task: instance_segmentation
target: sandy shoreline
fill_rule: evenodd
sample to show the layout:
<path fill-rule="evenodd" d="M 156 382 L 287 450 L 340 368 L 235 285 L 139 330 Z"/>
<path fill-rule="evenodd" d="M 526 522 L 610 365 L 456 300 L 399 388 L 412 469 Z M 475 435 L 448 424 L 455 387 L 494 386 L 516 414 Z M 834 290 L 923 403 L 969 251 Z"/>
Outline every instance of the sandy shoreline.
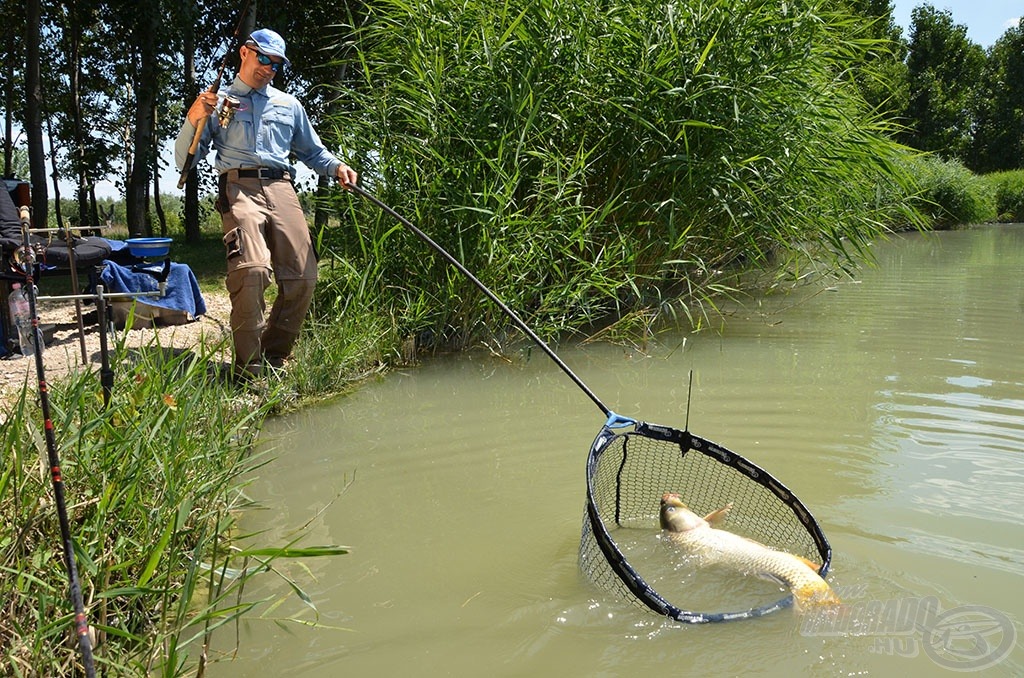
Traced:
<path fill-rule="evenodd" d="M 48 383 L 54 383 L 73 370 L 91 369 L 99 371 L 101 363 L 101 342 L 94 304 L 82 304 L 84 335 L 80 335 L 73 302 L 39 301 L 40 323 L 55 325 L 54 338 L 43 353 L 45 376 Z M 194 321 L 183 325 L 161 326 L 127 331 L 127 346 L 135 347 L 149 345 L 158 335 L 160 346 L 167 348 L 189 348 L 200 343 L 216 344 L 227 337 L 230 306 L 226 293 L 203 293 L 208 312 Z M 22 388 L 38 389 L 35 358 L 20 356 L 0 358 L 0 403 L 10 403 Z M 108 333 L 108 355 L 112 353 L 115 341 L 119 338 Z M 87 363 L 83 364 L 80 336 L 84 336 Z M 6 419 L 6 404 L 0 411 L 0 422 Z M 117 335 L 126 333 L 122 329 Z"/>

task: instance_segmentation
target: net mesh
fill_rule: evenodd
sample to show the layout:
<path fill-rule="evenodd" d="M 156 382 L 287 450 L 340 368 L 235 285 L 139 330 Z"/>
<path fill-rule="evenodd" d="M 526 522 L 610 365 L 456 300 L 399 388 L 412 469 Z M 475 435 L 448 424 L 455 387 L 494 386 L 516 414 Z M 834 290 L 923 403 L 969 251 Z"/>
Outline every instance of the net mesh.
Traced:
<path fill-rule="evenodd" d="M 618 433 L 605 426 L 592 444 L 587 466 L 588 487 L 579 558 L 584 575 L 600 587 L 639 606 L 690 624 L 756 617 L 791 605 L 792 597 L 777 585 L 755 578 L 703 569 L 661 539 L 658 515 L 660 497 L 666 492 L 678 492 L 694 512 L 701 516 L 734 502 L 727 521 L 728 530 L 821 564 L 820 575 L 826 575 L 832 551 L 814 518 L 791 492 L 768 473 L 742 457 L 718 445 L 687 432 L 637 421 L 630 432 Z"/>

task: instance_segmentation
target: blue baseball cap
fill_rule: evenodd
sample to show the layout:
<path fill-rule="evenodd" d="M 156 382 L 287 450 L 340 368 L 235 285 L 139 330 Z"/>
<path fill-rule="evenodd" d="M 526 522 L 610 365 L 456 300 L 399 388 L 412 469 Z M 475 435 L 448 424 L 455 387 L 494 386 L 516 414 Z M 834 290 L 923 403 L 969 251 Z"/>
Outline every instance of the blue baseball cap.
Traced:
<path fill-rule="evenodd" d="M 269 29 L 264 28 L 254 32 L 248 37 L 247 44 L 252 43 L 259 52 L 267 55 L 280 57 L 286 65 L 290 65 L 290 62 L 286 56 L 286 44 L 283 38 L 277 33 Z"/>

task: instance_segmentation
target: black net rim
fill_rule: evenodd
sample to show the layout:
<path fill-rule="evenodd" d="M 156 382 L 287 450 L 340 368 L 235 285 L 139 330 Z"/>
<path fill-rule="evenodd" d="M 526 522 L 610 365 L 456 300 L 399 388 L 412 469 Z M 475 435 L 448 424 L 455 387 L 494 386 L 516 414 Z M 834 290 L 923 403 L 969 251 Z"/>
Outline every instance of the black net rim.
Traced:
<path fill-rule="evenodd" d="M 684 623 L 697 624 L 744 620 L 764 616 L 792 606 L 794 596 L 788 595 L 772 603 L 743 610 L 724 612 L 701 612 L 681 609 L 666 600 L 651 587 L 623 556 L 596 508 L 594 481 L 598 461 L 607 444 L 620 434 L 605 425 L 592 443 L 587 462 L 587 518 L 596 543 L 613 571 L 633 595 L 654 612 Z M 683 454 L 696 451 L 736 470 L 767 489 L 789 508 L 808 531 L 822 560 L 818 573 L 824 578 L 829 571 L 832 552 L 828 541 L 816 520 L 807 508 L 785 485 L 759 466 L 725 447 L 686 431 L 636 420 L 633 424 L 633 434 L 678 444 Z"/>

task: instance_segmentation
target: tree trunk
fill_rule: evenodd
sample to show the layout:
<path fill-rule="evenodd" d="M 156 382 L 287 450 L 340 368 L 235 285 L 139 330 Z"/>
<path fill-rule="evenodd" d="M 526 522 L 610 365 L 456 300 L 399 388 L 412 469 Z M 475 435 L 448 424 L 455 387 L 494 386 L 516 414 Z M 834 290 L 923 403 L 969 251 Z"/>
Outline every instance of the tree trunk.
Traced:
<path fill-rule="evenodd" d="M 70 84 L 70 108 L 75 155 L 73 166 L 75 168 L 79 226 L 83 227 L 89 224 L 97 225 L 95 220 L 90 218 L 88 197 L 89 190 L 85 159 L 85 142 L 83 135 L 80 82 L 82 73 L 81 52 L 81 30 L 77 3 L 71 3 L 69 14 L 71 25 Z M 98 229 L 94 234 L 101 235 Z"/>
<path fill-rule="evenodd" d="M 318 233 L 328 226 L 329 212 L 326 206 L 329 193 L 329 186 L 335 182 L 332 178 L 321 177 L 319 181 L 315 200 L 314 227 Z M 340 97 L 335 96 L 327 104 L 326 109 L 327 117 L 339 114 L 339 103 Z M 325 132 L 322 136 L 328 147 L 336 150 L 338 146 L 338 136 L 332 132 Z M 346 78 L 347 66 L 343 63 L 336 68 L 335 83 L 343 83 Z M 346 161 L 346 157 L 341 160 Z"/>
<path fill-rule="evenodd" d="M 155 107 L 157 75 L 157 57 L 155 40 L 142 38 L 137 46 L 140 56 L 140 66 L 136 83 L 137 90 L 133 142 L 133 161 L 126 188 L 126 217 L 129 233 L 133 236 L 151 236 L 151 226 L 149 222 L 148 197 L 153 148 L 153 112 Z M 138 32 L 144 36 L 156 35 L 158 15 L 152 12 L 144 12 L 138 20 L 150 22 Z"/>
<path fill-rule="evenodd" d="M 152 137 L 153 147 L 151 151 L 152 167 L 152 180 L 153 202 L 159 225 L 159 232 L 161 236 L 167 237 L 167 226 L 166 219 L 161 200 L 160 189 L 159 152 L 158 146 L 159 142 L 157 134 L 157 125 L 158 117 L 155 102 L 152 117 L 153 126 Z"/>
<path fill-rule="evenodd" d="M 59 181 L 60 181 L 58 168 L 56 151 L 54 145 L 54 136 L 52 126 L 48 118 L 47 125 L 47 133 L 50 143 L 50 151 L 52 167 L 52 178 L 54 189 L 54 199 L 56 226 L 58 228 L 64 228 L 60 203 L 61 199 L 59 187 Z"/>
<path fill-rule="evenodd" d="M 13 174 L 13 113 L 15 97 L 14 76 L 15 67 L 12 64 L 8 69 L 7 77 L 4 84 L 6 105 L 5 110 L 4 164 L 4 177 L 11 178 Z M 12 37 L 12 31 L 8 30 L 6 34 L 8 38 Z M 8 44 L 12 44 L 9 39 Z"/>
<path fill-rule="evenodd" d="M 190 172 L 185 186 L 184 205 L 183 204 L 185 239 L 187 243 L 198 243 L 201 239 L 199 220 L 198 172 Z M 194 21 L 189 20 L 186 24 L 184 38 L 183 51 L 185 59 L 185 111 L 189 107 L 198 95 L 198 88 L 195 75 L 195 32 Z"/>
<path fill-rule="evenodd" d="M 25 86 L 25 127 L 30 167 L 30 180 L 32 187 L 32 220 L 36 227 L 46 227 L 48 219 L 48 200 L 45 156 L 42 127 L 42 99 L 40 73 L 41 9 L 39 0 L 27 0 L 26 5 L 26 33 L 25 37 L 26 53 Z"/>

